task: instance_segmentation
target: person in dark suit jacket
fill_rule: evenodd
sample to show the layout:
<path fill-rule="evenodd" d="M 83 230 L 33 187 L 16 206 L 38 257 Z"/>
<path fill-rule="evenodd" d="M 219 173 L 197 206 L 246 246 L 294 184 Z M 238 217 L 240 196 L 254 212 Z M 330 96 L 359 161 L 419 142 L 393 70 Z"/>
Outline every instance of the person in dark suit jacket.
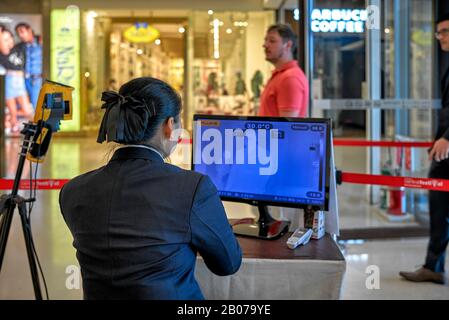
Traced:
<path fill-rule="evenodd" d="M 429 281 L 441 284 L 445 284 L 447 280 L 445 273 L 445 259 L 449 238 L 449 194 L 446 192 L 434 191 L 429 191 L 430 234 L 430 239 L 427 251 L 426 261 L 423 267 L 413 272 L 400 272 L 400 275 L 407 280 L 418 282 Z M 449 179 L 449 68 L 445 73 L 441 81 L 442 99 L 442 109 L 440 110 L 438 127 L 434 143 L 429 153 L 429 160 L 432 161 L 429 173 L 429 178 L 440 179 Z M 442 16 L 437 23 L 437 28 L 436 37 L 439 41 L 443 51 L 449 52 L 449 13 Z"/>
<path fill-rule="evenodd" d="M 168 157 L 178 142 L 177 131 L 180 127 L 181 98 L 169 85 L 157 79 L 147 77 L 134 79 L 123 85 L 117 93 L 111 91 L 103 93 L 102 100 L 106 110 L 100 129 L 97 142 L 113 141 L 123 145 L 114 154 L 107 165 L 79 176 L 67 183 L 60 192 L 60 206 L 62 214 L 74 238 L 73 243 L 81 269 L 85 299 L 129 299 L 200 300 L 204 298 L 194 275 L 197 252 L 201 255 L 208 268 L 215 274 L 224 276 L 238 272 L 242 258 L 241 249 L 228 221 L 216 188 L 207 176 L 165 163 L 164 158 Z"/>

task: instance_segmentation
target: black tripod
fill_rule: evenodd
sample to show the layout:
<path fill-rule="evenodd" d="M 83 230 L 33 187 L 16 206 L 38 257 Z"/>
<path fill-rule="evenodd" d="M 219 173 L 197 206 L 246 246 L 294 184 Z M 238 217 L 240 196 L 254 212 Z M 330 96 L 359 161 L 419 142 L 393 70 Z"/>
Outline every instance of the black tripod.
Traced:
<path fill-rule="evenodd" d="M 17 206 L 20 216 L 26 247 L 29 265 L 31 273 L 35 296 L 36 300 L 42 300 L 42 296 L 33 242 L 31 231 L 31 227 L 27 211 L 26 204 L 35 201 L 34 197 L 30 199 L 25 199 L 18 195 L 18 191 L 27 153 L 32 141 L 31 139 L 35 136 L 37 130 L 37 126 L 31 122 L 29 122 L 24 124 L 24 128 L 21 132 L 24 136 L 18 165 L 13 186 L 12 193 L 8 195 L 2 195 L 0 199 L 0 273 L 1 271 L 2 265 L 8 237 L 13 217 L 14 210 Z"/>

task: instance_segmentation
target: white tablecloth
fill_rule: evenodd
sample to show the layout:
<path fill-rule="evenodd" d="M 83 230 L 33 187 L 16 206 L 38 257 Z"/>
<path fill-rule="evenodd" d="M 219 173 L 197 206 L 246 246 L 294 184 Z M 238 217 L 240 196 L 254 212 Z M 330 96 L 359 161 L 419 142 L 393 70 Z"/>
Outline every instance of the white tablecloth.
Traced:
<path fill-rule="evenodd" d="M 243 258 L 242 264 L 238 272 L 234 275 L 221 277 L 215 275 L 207 269 L 202 258 L 198 257 L 195 274 L 205 298 L 212 300 L 274 300 L 339 299 L 341 295 L 342 284 L 346 268 L 346 263 L 342 255 L 340 259 L 333 260 L 329 258 L 324 259 L 317 257 L 312 251 L 311 258 L 291 259 Z M 243 204 L 224 202 L 228 218 L 240 219 L 246 217 L 256 217 L 258 213 L 256 207 Z M 281 210 L 275 207 L 271 207 L 271 212 L 276 219 L 290 220 L 294 231 L 297 226 L 302 224 L 302 214 L 298 214 L 298 210 Z M 336 244 L 332 251 L 338 251 Z M 301 254 L 302 248 L 297 248 Z"/>
<path fill-rule="evenodd" d="M 234 275 L 221 277 L 215 275 L 209 271 L 201 257 L 197 259 L 196 276 L 205 298 L 211 300 L 280 300 L 333 299 L 340 299 L 343 279 L 346 267 L 345 261 L 303 260 L 281 260 L 244 258 L 238 272 Z"/>

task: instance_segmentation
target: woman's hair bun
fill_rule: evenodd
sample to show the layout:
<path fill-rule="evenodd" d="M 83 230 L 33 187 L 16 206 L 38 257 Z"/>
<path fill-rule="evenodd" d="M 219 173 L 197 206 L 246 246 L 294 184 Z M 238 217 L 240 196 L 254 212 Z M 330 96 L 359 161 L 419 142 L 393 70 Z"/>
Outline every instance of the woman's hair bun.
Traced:
<path fill-rule="evenodd" d="M 101 143 L 104 141 L 112 141 L 125 144 L 143 140 L 148 123 L 151 118 L 156 116 L 156 109 L 153 102 L 148 103 L 143 99 L 136 98 L 131 96 L 123 96 L 113 91 L 107 91 L 102 93 L 103 109 L 107 109 L 101 124 L 97 142 Z"/>
<path fill-rule="evenodd" d="M 165 120 L 172 117 L 178 122 L 181 109 L 181 98 L 177 92 L 168 84 L 158 79 L 150 77 L 141 77 L 129 81 L 121 86 L 119 92 L 109 91 L 103 92 L 101 101 L 105 101 L 101 108 L 106 109 L 99 131 L 97 142 L 112 141 L 123 144 L 136 144 L 145 142 L 152 138 Z"/>

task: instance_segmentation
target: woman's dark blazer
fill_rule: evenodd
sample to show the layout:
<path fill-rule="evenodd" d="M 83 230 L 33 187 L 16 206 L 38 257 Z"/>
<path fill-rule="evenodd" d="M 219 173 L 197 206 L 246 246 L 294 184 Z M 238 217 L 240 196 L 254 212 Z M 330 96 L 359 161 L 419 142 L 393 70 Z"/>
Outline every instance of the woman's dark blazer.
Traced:
<path fill-rule="evenodd" d="M 107 165 L 77 177 L 66 184 L 60 192 L 60 209 L 74 239 L 73 243 L 81 269 L 85 299 L 204 299 L 194 275 L 197 252 L 201 255 L 209 269 L 217 275 L 229 275 L 235 273 L 240 267 L 242 256 L 240 247 L 227 220 L 226 214 L 215 187 L 207 176 L 168 164 L 154 151 L 138 147 L 125 147 L 117 150 Z"/>

